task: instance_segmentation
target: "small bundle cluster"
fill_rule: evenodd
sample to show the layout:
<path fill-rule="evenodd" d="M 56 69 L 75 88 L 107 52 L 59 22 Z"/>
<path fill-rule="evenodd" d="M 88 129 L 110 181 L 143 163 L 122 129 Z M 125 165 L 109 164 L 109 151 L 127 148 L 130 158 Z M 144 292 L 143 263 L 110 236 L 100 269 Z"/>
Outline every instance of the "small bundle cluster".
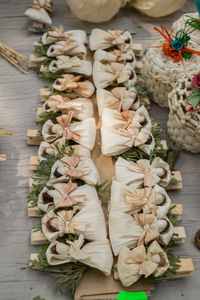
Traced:
<path fill-rule="evenodd" d="M 160 129 L 157 123 L 151 120 L 147 110 L 142 104 L 144 100 L 143 81 L 137 78 L 135 70 L 136 61 L 134 56 L 132 38 L 129 32 L 93 30 L 89 42 L 90 49 L 95 50 L 93 72 L 94 86 L 89 77 L 92 72 L 92 63 L 87 57 L 87 40 L 85 32 L 78 30 L 63 32 L 63 27 L 46 32 L 35 47 L 35 55 L 31 56 L 30 64 L 38 71 L 47 84 L 40 94 L 44 106 L 38 110 L 38 123 L 42 125 L 41 131 L 28 130 L 28 144 L 39 145 L 38 157 L 31 157 L 30 168 L 36 171 L 30 183 L 28 216 L 41 217 L 41 223 L 32 231 L 31 238 L 32 245 L 41 245 L 37 253 L 31 255 L 30 268 L 51 272 L 57 278 L 58 288 L 73 294 L 85 270 L 89 267 L 99 270 L 107 276 L 111 274 L 113 263 L 113 255 L 119 255 L 115 277 L 121 280 L 123 286 L 129 286 L 143 276 L 150 277 L 153 281 L 173 277 L 180 267 L 178 258 L 172 252 L 171 246 L 174 241 L 182 242 L 185 238 L 184 228 L 172 226 L 178 223 L 182 212 L 171 205 L 171 201 L 164 188 L 182 188 L 181 177 L 172 177 L 168 163 L 168 154 L 167 145 L 160 140 Z M 110 198 L 109 187 L 99 181 L 104 179 L 110 165 L 116 175 L 112 181 L 109 217 L 109 241 L 105 217 L 99 199 L 103 197 Z M 101 151 L 94 116 L 99 113 L 101 128 Z M 182 267 L 180 276 L 189 274 Z M 94 84 L 97 88 L 97 100 L 93 95 L 95 89 Z M 112 156 L 117 160 L 114 167 Z M 189 268 L 193 270 L 192 261 Z"/>
<path fill-rule="evenodd" d="M 127 161 L 122 158 L 118 158 L 115 167 L 115 177 L 112 182 L 111 195 L 111 202 L 109 216 L 109 234 L 114 255 L 119 255 L 115 277 L 121 280 L 122 284 L 126 287 L 131 285 L 137 281 L 142 275 L 146 278 L 152 275 L 154 277 L 165 277 L 165 273 L 170 267 L 170 263 L 167 254 L 164 249 L 170 242 L 173 236 L 174 228 L 167 216 L 171 205 L 171 201 L 164 188 L 169 184 L 171 176 L 168 164 L 158 157 L 150 163 L 149 160 L 140 159 L 136 163 Z"/>
<path fill-rule="evenodd" d="M 105 31 L 98 29 L 94 29 L 91 34 L 89 41 L 90 50 L 94 51 L 93 77 L 94 83 L 97 89 L 97 102 L 99 114 L 102 122 L 101 133 L 101 142 L 102 154 L 106 156 L 112 156 L 120 154 L 134 147 L 137 147 L 147 154 L 154 150 L 155 144 L 154 138 L 151 132 L 151 121 L 145 107 L 141 105 L 138 93 L 135 87 L 137 81 L 137 77 L 135 69 L 136 65 L 136 59 L 133 50 L 133 39 L 128 31 L 123 32 L 119 30 L 113 30 Z"/>
<path fill-rule="evenodd" d="M 89 80 L 92 70 L 92 65 L 90 61 L 86 60 L 87 52 L 86 46 L 87 42 L 86 32 L 79 30 L 66 32 L 60 27 L 44 33 L 39 43 L 35 46 L 36 56 L 30 60 L 30 64 L 35 65 L 43 75 L 48 74 L 48 88 L 44 89 L 41 94 L 44 103 L 39 115 L 39 124 L 43 125 L 37 139 L 42 140 L 39 144 L 37 170 L 32 182 L 32 190 L 29 196 L 29 212 L 42 217 L 40 226 L 32 234 L 32 244 L 48 243 L 48 247 L 42 246 L 37 255 L 31 255 L 31 268 L 47 269 L 54 273 L 60 270 L 64 270 L 63 277 L 71 270 L 73 277 L 63 283 L 64 288 L 73 293 L 76 287 L 76 283 L 88 266 L 97 269 L 110 276 L 113 263 L 113 257 L 107 233 L 104 215 L 97 192 L 100 179 L 98 170 L 91 158 L 91 152 L 94 148 L 96 137 L 96 123 L 94 118 L 93 103 L 90 98 L 94 92 L 94 84 Z M 73 275 L 73 268 L 77 268 L 78 272 Z M 44 264 L 40 264 L 42 259 Z"/>
<path fill-rule="evenodd" d="M 25 11 L 25 15 L 29 17 L 33 22 L 32 25 L 35 30 L 39 32 L 43 30 L 44 30 L 44 28 L 52 24 L 53 6 L 53 1 L 51 0 L 33 0 L 33 1 L 30 8 Z"/>

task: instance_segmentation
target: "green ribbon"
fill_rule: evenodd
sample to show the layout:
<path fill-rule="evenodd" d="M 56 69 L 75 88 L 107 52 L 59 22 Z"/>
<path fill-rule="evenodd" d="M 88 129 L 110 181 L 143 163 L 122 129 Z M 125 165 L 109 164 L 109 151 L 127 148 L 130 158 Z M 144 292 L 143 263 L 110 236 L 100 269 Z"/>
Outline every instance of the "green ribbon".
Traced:
<path fill-rule="evenodd" d="M 191 106 L 192 104 L 193 109 L 197 107 L 200 101 L 200 90 L 198 88 L 194 88 L 191 95 L 188 97 L 188 102 Z"/>
<path fill-rule="evenodd" d="M 145 292 L 130 292 L 120 291 L 118 295 L 117 300 L 147 300 L 147 294 L 146 296 Z"/>

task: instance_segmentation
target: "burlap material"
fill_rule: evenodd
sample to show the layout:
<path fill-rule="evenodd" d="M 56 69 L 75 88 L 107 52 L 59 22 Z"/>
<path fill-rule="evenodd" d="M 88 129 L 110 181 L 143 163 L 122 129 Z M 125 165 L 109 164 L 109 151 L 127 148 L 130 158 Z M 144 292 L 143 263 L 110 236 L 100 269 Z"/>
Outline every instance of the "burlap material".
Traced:
<path fill-rule="evenodd" d="M 186 107 L 188 104 L 187 98 L 191 95 L 192 85 L 191 78 L 185 77 L 181 80 L 180 80 L 169 95 L 169 107 L 170 111 L 167 126 L 168 124 L 168 134 L 171 140 L 176 143 L 177 147 L 181 149 L 196 153 L 200 151 L 200 114 L 199 110 L 197 111 L 193 111 L 187 112 Z"/>
<path fill-rule="evenodd" d="M 200 57 L 196 55 L 192 55 L 191 60 L 185 60 L 179 63 L 175 62 L 173 58 L 165 55 L 161 47 L 164 40 L 158 40 L 153 46 L 148 49 L 144 58 L 144 64 L 146 72 L 147 78 L 146 82 L 148 91 L 151 95 L 151 99 L 158 104 L 163 107 L 168 107 L 168 94 L 172 91 L 174 84 L 185 75 L 190 76 L 191 73 L 195 74 L 199 71 L 198 65 L 200 62 Z M 188 47 L 194 49 L 194 47 L 191 43 Z"/>

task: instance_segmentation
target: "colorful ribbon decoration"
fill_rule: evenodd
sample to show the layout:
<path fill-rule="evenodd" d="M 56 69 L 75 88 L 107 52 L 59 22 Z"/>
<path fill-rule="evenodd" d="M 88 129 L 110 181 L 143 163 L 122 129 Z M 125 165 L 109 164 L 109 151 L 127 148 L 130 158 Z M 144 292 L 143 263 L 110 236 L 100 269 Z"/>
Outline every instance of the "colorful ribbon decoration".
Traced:
<path fill-rule="evenodd" d="M 162 25 L 160 30 L 159 28 L 155 27 L 154 26 L 154 30 L 158 31 L 163 37 L 165 39 L 162 46 L 156 46 L 154 47 L 160 48 L 161 47 L 166 55 L 169 56 L 173 57 L 176 62 L 184 61 L 183 60 L 183 58 L 187 59 L 191 59 L 192 54 L 195 54 L 200 56 L 200 52 L 186 47 L 190 38 L 190 36 L 183 30 L 179 30 L 176 34 L 176 36 L 174 40 L 171 36 L 173 32 L 169 33 L 166 28 L 166 27 Z"/>

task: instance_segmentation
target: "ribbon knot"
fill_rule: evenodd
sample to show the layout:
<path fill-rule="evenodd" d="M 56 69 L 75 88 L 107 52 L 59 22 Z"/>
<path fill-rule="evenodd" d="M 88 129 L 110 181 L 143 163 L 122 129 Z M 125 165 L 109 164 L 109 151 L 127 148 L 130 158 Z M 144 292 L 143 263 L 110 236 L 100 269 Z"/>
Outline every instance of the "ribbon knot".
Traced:
<path fill-rule="evenodd" d="M 82 178 L 84 176 L 89 174 L 89 170 L 85 168 L 84 170 L 78 169 L 76 169 L 80 161 L 80 158 L 78 156 L 74 155 L 71 157 L 67 155 L 60 160 L 66 167 L 67 165 L 68 170 L 65 172 L 66 176 L 69 176 L 71 178 Z"/>
<path fill-rule="evenodd" d="M 32 7 L 33 8 L 37 10 L 40 10 L 42 8 L 46 9 L 48 11 L 52 12 L 53 10 L 53 8 L 51 4 L 46 1 L 43 2 L 45 3 L 42 3 L 38 0 L 33 0 Z"/>
<path fill-rule="evenodd" d="M 56 119 L 58 123 L 63 129 L 63 136 L 66 140 L 70 140 L 72 139 L 76 141 L 80 138 L 80 135 L 70 129 L 70 124 L 74 114 L 75 113 L 71 111 L 67 114 L 65 114 L 58 117 Z"/>
<path fill-rule="evenodd" d="M 157 229 L 157 220 L 155 216 L 151 214 L 137 214 L 136 213 L 135 218 L 138 223 L 144 230 L 138 242 L 138 245 L 141 245 L 146 244 L 153 240 L 157 239 L 159 237 L 159 233 Z"/>
<path fill-rule="evenodd" d="M 85 195 L 80 195 L 70 196 L 71 193 L 78 188 L 78 185 L 70 180 L 67 184 L 63 183 L 59 183 L 54 185 L 55 190 L 57 190 L 62 196 L 62 198 L 61 198 L 56 206 L 56 208 L 64 207 L 68 207 L 76 205 L 76 204 L 84 201 L 85 197 Z"/>
<path fill-rule="evenodd" d="M 122 35 L 122 31 L 120 30 L 108 30 L 108 32 L 109 36 L 104 38 L 106 39 L 104 40 L 111 41 L 112 44 L 115 45 L 119 45 L 124 43 L 124 40 Z"/>
<path fill-rule="evenodd" d="M 80 222 L 82 221 L 77 222 L 73 222 L 73 217 L 75 214 L 78 208 L 74 206 L 73 210 L 68 211 L 64 211 L 64 210 L 57 213 L 57 214 L 60 218 L 60 220 L 59 225 L 60 223 L 59 230 L 60 236 L 62 236 L 66 233 L 67 234 L 74 234 L 77 232 L 84 232 L 86 228 L 87 224 L 87 222 Z"/>

